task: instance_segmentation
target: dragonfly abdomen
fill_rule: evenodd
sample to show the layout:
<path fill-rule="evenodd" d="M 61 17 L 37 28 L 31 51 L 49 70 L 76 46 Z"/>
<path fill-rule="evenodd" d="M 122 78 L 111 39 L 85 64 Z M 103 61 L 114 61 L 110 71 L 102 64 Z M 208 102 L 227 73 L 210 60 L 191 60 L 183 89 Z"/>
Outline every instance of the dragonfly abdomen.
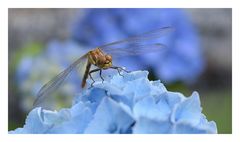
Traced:
<path fill-rule="evenodd" d="M 88 74 L 90 70 L 91 66 L 91 63 L 88 61 L 90 60 L 88 60 L 85 72 L 83 78 L 81 86 L 83 89 L 85 87 L 87 78 L 88 78 Z"/>

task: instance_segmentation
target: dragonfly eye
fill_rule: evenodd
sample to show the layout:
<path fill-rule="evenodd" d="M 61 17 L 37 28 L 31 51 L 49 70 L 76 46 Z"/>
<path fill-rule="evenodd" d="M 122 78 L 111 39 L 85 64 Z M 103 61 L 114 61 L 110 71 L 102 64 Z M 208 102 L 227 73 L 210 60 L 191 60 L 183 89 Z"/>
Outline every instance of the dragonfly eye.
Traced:
<path fill-rule="evenodd" d="M 99 56 L 101 57 L 98 57 L 97 62 L 99 64 L 105 64 L 106 60 L 107 59 L 103 56 Z"/>
<path fill-rule="evenodd" d="M 112 59 L 112 56 L 110 55 L 106 55 L 105 58 L 109 61 L 113 60 Z"/>

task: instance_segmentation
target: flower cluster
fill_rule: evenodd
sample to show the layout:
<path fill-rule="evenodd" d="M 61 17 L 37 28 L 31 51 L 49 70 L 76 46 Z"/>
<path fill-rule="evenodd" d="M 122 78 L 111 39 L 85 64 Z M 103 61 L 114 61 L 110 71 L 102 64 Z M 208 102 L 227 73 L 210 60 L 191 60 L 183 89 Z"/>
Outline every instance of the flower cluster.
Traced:
<path fill-rule="evenodd" d="M 28 133 L 32 133 L 36 134 L 41 133 L 69 133 L 73 134 L 80 133 L 95 133 L 99 134 L 108 133 L 122 133 L 126 134 L 135 133 L 192 133 L 217 133 L 216 123 L 212 121 L 208 122 L 208 121 L 202 112 L 198 93 L 194 92 L 190 97 L 186 97 L 180 93 L 168 91 L 160 81 L 148 81 L 148 71 L 137 71 L 129 73 L 122 73 L 123 77 L 117 73 L 108 74 L 105 78 L 104 82 L 100 81 L 96 81 L 93 87 L 85 90 L 80 94 L 75 97 L 71 108 L 66 108 L 56 111 L 45 110 L 39 107 L 32 110 L 27 117 L 24 127 L 8 132 L 11 134 Z"/>
<path fill-rule="evenodd" d="M 71 40 L 59 41 L 61 40 L 53 40 L 47 44 L 46 48 L 36 56 L 27 55 L 21 58 L 17 67 L 16 74 L 17 85 L 21 92 L 22 101 L 20 102 L 22 110 L 27 111 L 32 107 L 34 97 L 42 86 L 52 78 L 57 75 L 60 71 L 66 68 L 78 58 L 82 55 L 86 53 L 85 48 L 79 45 L 75 42 Z M 70 95 L 75 94 L 80 91 L 79 85 L 81 80 L 79 78 L 79 71 L 73 71 L 66 81 L 64 86 L 59 88 L 59 92 L 63 95 Z M 25 54 L 27 53 L 22 53 Z"/>
<path fill-rule="evenodd" d="M 141 33 L 168 26 L 175 28 L 173 33 L 164 36 L 156 41 L 164 44 L 168 47 L 164 53 L 148 54 L 132 58 L 128 57 L 118 60 L 117 65 L 124 66 L 130 70 L 145 69 L 149 68 L 153 69 L 156 76 L 166 83 L 171 83 L 177 81 L 181 81 L 189 83 L 193 82 L 202 72 L 204 68 L 204 63 L 197 33 L 188 16 L 183 10 L 179 9 L 87 9 L 84 16 L 74 23 L 72 35 L 73 39 L 78 40 L 81 44 L 94 47 L 121 39 Z"/>

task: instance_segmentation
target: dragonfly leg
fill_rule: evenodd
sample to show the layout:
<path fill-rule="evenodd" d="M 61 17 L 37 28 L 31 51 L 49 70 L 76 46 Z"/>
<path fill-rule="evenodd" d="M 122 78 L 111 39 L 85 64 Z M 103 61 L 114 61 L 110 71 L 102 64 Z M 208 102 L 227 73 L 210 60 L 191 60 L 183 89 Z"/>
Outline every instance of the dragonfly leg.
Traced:
<path fill-rule="evenodd" d="M 101 80 L 102 78 L 102 84 L 104 82 L 104 78 L 102 76 L 102 69 L 100 69 L 100 74 L 99 72 L 100 76 Z"/>
<path fill-rule="evenodd" d="M 115 67 L 113 66 L 109 68 L 116 69 L 117 70 L 120 76 L 124 76 L 120 73 L 120 71 L 119 67 Z"/>
<path fill-rule="evenodd" d="M 94 86 L 92 85 L 96 82 L 95 81 L 92 76 L 91 74 L 100 70 L 102 69 L 93 69 L 95 70 L 91 70 L 89 73 L 89 75 L 91 79 L 93 82 L 91 83 L 91 87 L 90 88 Z"/>
<path fill-rule="evenodd" d="M 131 71 L 128 71 L 122 68 L 122 67 L 113 66 L 109 68 L 116 69 L 121 77 L 122 76 L 124 76 L 119 72 L 122 70 L 128 73 Z"/>
<path fill-rule="evenodd" d="M 125 68 L 119 67 L 117 67 L 124 71 L 128 73 L 130 73 L 130 71 L 123 69 Z"/>

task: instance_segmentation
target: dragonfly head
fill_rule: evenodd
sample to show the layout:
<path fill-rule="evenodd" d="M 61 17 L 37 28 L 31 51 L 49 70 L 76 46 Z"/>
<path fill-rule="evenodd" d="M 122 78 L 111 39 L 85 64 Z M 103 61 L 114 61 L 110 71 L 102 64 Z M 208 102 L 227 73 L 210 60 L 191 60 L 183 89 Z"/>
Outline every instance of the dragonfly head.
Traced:
<path fill-rule="evenodd" d="M 97 64 L 96 64 L 99 68 L 106 69 L 110 68 L 112 65 L 112 56 L 110 55 L 105 55 L 103 56 L 99 56 L 97 60 Z"/>
<path fill-rule="evenodd" d="M 91 64 L 93 64 L 99 67 L 99 68 L 106 69 L 110 68 L 112 65 L 112 56 L 108 54 L 104 54 L 101 50 L 102 49 L 97 48 L 97 49 L 90 51 L 89 54 L 88 58 Z"/>
<path fill-rule="evenodd" d="M 107 69 L 111 67 L 112 65 L 112 56 L 107 54 L 106 54 L 104 59 L 104 63 L 102 64 L 102 68 L 105 69 Z"/>

